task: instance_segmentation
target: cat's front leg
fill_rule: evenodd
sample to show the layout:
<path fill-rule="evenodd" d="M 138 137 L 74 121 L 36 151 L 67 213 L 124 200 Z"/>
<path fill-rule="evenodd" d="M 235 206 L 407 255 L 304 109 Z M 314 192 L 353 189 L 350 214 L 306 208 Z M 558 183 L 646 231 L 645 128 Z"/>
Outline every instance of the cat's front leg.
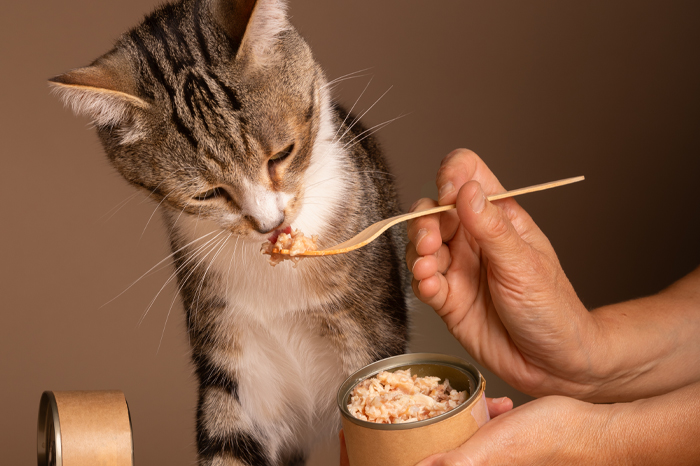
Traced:
<path fill-rule="evenodd" d="M 240 405 L 235 384 L 226 383 L 225 378 L 218 376 L 215 384 L 203 379 L 200 385 L 197 415 L 197 446 L 200 466 L 272 466 L 278 463 L 273 461 L 274 454 L 267 446 L 269 442 L 257 428 L 247 419 Z"/>

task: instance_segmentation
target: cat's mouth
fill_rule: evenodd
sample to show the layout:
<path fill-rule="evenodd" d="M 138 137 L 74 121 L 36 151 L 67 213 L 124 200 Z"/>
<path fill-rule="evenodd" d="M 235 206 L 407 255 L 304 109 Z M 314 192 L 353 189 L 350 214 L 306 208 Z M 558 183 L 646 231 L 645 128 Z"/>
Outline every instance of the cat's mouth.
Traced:
<path fill-rule="evenodd" d="M 268 238 L 268 241 L 273 244 L 276 243 L 279 236 L 281 233 L 291 234 L 292 230 L 291 226 L 287 226 L 286 228 L 282 229 L 275 230 L 272 235 Z"/>

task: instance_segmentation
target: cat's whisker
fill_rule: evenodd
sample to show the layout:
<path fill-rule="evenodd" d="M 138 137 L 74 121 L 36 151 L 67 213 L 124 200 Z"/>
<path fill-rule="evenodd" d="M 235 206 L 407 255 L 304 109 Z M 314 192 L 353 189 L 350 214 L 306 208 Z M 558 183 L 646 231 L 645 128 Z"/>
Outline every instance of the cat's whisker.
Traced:
<path fill-rule="evenodd" d="M 321 88 L 325 88 L 346 80 L 365 76 L 367 75 L 360 75 L 360 73 L 371 70 L 372 67 L 367 68 L 350 73 L 347 74 L 334 79 L 326 83 L 325 85 L 321 86 Z"/>
<path fill-rule="evenodd" d="M 355 119 L 351 125 L 350 125 L 339 139 L 340 141 L 355 125 L 356 124 L 380 101 L 393 87 L 393 84 L 367 109 L 359 116 Z"/>
<path fill-rule="evenodd" d="M 181 281 L 172 300 L 171 299 L 171 304 L 169 308 L 169 312 L 171 311 L 178 296 L 180 296 L 186 283 L 189 278 L 194 272 L 199 265 L 193 267 L 191 271 Z M 189 341 L 190 335 L 188 331 L 188 339 Z M 178 271 L 182 269 L 183 268 L 179 268 Z M 166 325 L 167 323 L 167 317 L 166 319 Z M 187 264 L 183 264 L 183 266 L 185 265 Z"/>
<path fill-rule="evenodd" d="M 125 289 L 117 295 L 105 303 L 101 305 L 98 309 L 100 309 L 106 306 L 121 296 L 134 286 L 137 283 L 169 259 L 179 252 L 188 247 L 194 243 L 199 241 L 214 233 L 215 232 L 210 232 L 192 241 L 184 246 L 173 252 L 160 261 L 152 267 L 146 272 L 133 282 Z"/>
<path fill-rule="evenodd" d="M 332 139 L 332 143 L 334 143 L 338 140 L 337 138 L 338 134 L 345 124 L 348 118 L 351 114 L 357 104 L 362 97 L 374 78 L 373 76 L 368 82 L 363 90 L 358 97 L 353 105 L 347 113 L 341 125 L 339 125 L 337 130 Z M 347 129 L 339 139 L 342 139 L 345 135 L 351 129 L 355 122 L 347 128 Z"/>
<path fill-rule="evenodd" d="M 187 253 L 187 259 L 178 267 L 175 270 L 166 281 L 159 291 L 150 303 L 145 312 L 142 316 L 137 325 L 140 326 L 147 314 L 150 309 L 154 303 L 158 296 L 169 283 L 175 278 L 176 278 L 178 273 L 182 270 L 190 263 L 197 258 L 197 254 L 206 248 L 211 243 L 217 239 L 214 237 L 201 246 L 189 253 Z M 198 265 L 193 268 L 193 272 L 198 266 Z"/>
<path fill-rule="evenodd" d="M 226 285 L 227 283 L 227 291 L 230 287 L 230 275 L 233 258 L 234 258 L 240 236 L 241 235 L 237 235 L 235 244 L 230 258 L 229 263 L 227 274 Z"/>
<path fill-rule="evenodd" d="M 192 253 L 191 253 L 189 258 L 181 266 L 177 268 L 160 289 L 154 298 L 152 299 L 143 315 L 138 323 L 139 327 L 143 321 L 158 297 L 168 284 L 176 277 L 178 272 L 181 270 L 193 260 L 194 260 L 199 252 L 208 246 L 211 242 L 215 241 L 217 237 L 225 232 L 222 231 L 213 238 L 212 238 Z M 193 268 L 193 271 L 198 267 L 201 261 Z M 205 256 L 209 254 L 211 251 L 210 249 Z"/>
<path fill-rule="evenodd" d="M 186 209 L 189 205 L 189 203 L 186 203 L 182 210 L 180 212 L 178 216 L 173 224 L 172 228 L 175 228 L 179 220 Z"/>
<path fill-rule="evenodd" d="M 195 254 L 193 254 L 188 261 L 175 271 L 164 284 L 163 286 L 156 296 L 153 299 L 139 321 L 137 326 L 140 326 L 143 321 L 153 305 L 158 296 L 163 290 L 173 279 L 177 277 L 177 273 L 183 269 L 181 268 L 196 258 Z M 192 269 L 188 275 L 187 278 L 194 272 L 205 259 L 208 254 L 216 247 L 217 243 L 207 253 Z M 174 302 L 175 298 L 179 295 L 186 280 L 182 284 L 178 286 L 173 300 L 169 309 L 172 309 Z M 167 317 L 166 322 L 167 324 Z M 162 341 L 162 335 L 161 338 Z"/>
<path fill-rule="evenodd" d="M 201 279 L 197 290 L 195 294 L 195 304 L 194 308 L 199 310 L 199 299 L 201 295 L 201 291 L 205 281 L 207 273 L 226 244 L 230 238 L 232 234 L 230 232 L 229 235 L 215 245 L 215 248 L 218 247 L 217 251 L 209 262 L 209 264 L 206 269 Z"/>
<path fill-rule="evenodd" d="M 140 204 L 152 199 L 153 196 L 160 186 L 167 181 L 171 180 L 172 179 L 176 176 L 176 174 L 184 170 L 185 169 L 181 168 L 174 171 L 167 176 L 164 177 L 148 194 L 141 202 Z"/>
<path fill-rule="evenodd" d="M 342 180 L 353 181 L 355 178 L 346 174 L 345 176 L 336 176 L 327 178 L 316 182 L 306 186 L 306 190 L 308 190 L 318 186 L 319 185 L 326 182 Z M 353 172 L 353 174 L 367 174 L 371 175 L 376 174 L 379 178 L 392 179 L 396 177 L 389 173 L 378 171 L 360 171 L 356 172 Z"/>
<path fill-rule="evenodd" d="M 153 211 L 146 224 L 143 230 L 139 239 L 140 240 L 142 239 L 149 224 L 155 214 L 157 210 L 163 203 L 177 188 L 175 188 L 165 195 L 157 205 Z"/>
<path fill-rule="evenodd" d="M 201 216 L 202 211 L 202 207 L 200 204 L 198 211 L 197 219 L 194 226 L 193 230 L 193 234 L 196 234 L 196 232 Z"/>
<path fill-rule="evenodd" d="M 199 295 L 207 273 L 209 269 L 220 253 L 223 248 L 231 236 L 231 232 L 227 237 L 219 241 L 214 247 L 220 246 L 217 252 L 211 260 L 209 265 L 205 271 L 200 283 L 199 288 L 197 292 L 196 300 L 195 309 L 198 309 L 199 305 Z M 161 347 L 169 316 L 172 310 L 172 303 L 166 315 L 166 319 L 164 324 L 156 354 L 158 354 L 160 347 Z M 175 295 L 176 296 L 179 294 L 180 290 L 179 289 Z"/>
<path fill-rule="evenodd" d="M 382 123 L 376 125 L 362 132 L 356 136 L 343 146 L 343 151 L 354 145 L 369 137 L 398 119 L 402 118 L 407 115 L 404 114 Z M 367 136 L 362 137 L 366 133 L 370 133 L 366 135 Z M 361 139 L 357 140 L 357 139 L 361 137 Z"/>
<path fill-rule="evenodd" d="M 136 191 L 106 212 L 101 216 L 97 219 L 97 223 L 105 217 L 108 216 L 103 222 L 104 225 L 125 206 L 135 197 L 140 193 Z"/>

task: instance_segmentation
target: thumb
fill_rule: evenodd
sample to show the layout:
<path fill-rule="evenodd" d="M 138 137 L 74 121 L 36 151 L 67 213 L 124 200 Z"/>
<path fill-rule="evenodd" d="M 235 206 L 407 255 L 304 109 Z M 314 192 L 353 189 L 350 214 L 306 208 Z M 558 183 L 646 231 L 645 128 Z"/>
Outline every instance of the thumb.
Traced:
<path fill-rule="evenodd" d="M 529 251 L 530 246 L 523 240 L 509 219 L 505 210 L 500 208 L 487 200 L 480 184 L 473 180 L 464 184 L 458 194 L 456 205 L 458 215 L 465 228 L 481 248 L 483 253 L 493 265 L 509 270 L 515 264 L 522 263 Z"/>

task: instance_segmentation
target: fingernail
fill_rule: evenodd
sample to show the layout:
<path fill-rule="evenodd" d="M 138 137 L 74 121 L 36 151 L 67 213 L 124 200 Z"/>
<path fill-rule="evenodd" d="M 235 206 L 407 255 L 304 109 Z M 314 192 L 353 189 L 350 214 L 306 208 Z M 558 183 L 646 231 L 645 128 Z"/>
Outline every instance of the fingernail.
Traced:
<path fill-rule="evenodd" d="M 495 404 L 501 404 L 505 402 L 508 398 L 506 397 L 500 397 L 502 398 L 498 398 L 492 399 L 492 403 Z"/>
<path fill-rule="evenodd" d="M 454 185 L 450 182 L 445 183 L 442 187 L 440 187 L 438 195 L 439 195 L 439 200 L 443 199 L 444 197 L 454 191 Z"/>
<path fill-rule="evenodd" d="M 418 231 L 416 236 L 415 243 L 416 248 L 418 247 L 420 243 L 423 239 L 428 234 L 428 230 L 423 228 Z"/>
<path fill-rule="evenodd" d="M 418 257 L 414 263 L 411 269 L 412 274 L 414 269 L 415 269 L 416 265 L 419 261 L 423 259 L 423 256 L 419 257 Z"/>
<path fill-rule="evenodd" d="M 421 201 L 421 199 L 420 199 L 416 201 L 412 204 L 412 205 L 409 210 L 409 212 L 413 212 L 417 206 Z"/>
<path fill-rule="evenodd" d="M 480 213 L 484 210 L 486 198 L 480 186 L 479 186 L 475 193 L 470 201 L 470 205 L 474 213 Z"/>

